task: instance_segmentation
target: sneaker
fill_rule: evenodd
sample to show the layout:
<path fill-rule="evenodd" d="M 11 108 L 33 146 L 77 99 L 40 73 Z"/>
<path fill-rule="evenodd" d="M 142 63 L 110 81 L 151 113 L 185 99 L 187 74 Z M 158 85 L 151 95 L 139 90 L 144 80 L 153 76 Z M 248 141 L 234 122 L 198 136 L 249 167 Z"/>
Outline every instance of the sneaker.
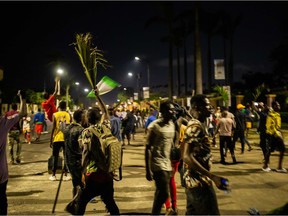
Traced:
<path fill-rule="evenodd" d="M 276 169 L 276 172 L 283 173 L 287 173 L 287 170 L 284 168 L 280 168 L 282 169 Z"/>
<path fill-rule="evenodd" d="M 71 177 L 69 176 L 63 176 L 63 181 L 67 181 L 71 180 Z"/>
<path fill-rule="evenodd" d="M 168 208 L 167 210 L 166 208 L 166 212 L 165 215 L 174 215 L 174 210 L 172 208 Z"/>
<path fill-rule="evenodd" d="M 49 180 L 54 181 L 56 181 L 57 180 L 55 175 L 53 175 L 49 177 Z"/>
<path fill-rule="evenodd" d="M 98 202 L 95 197 L 93 198 L 88 202 L 91 203 L 97 203 Z"/>
<path fill-rule="evenodd" d="M 31 142 L 27 143 L 30 144 L 31 144 Z"/>
<path fill-rule="evenodd" d="M 266 168 L 262 168 L 262 170 L 266 172 L 270 172 L 271 170 L 272 169 L 268 167 Z"/>

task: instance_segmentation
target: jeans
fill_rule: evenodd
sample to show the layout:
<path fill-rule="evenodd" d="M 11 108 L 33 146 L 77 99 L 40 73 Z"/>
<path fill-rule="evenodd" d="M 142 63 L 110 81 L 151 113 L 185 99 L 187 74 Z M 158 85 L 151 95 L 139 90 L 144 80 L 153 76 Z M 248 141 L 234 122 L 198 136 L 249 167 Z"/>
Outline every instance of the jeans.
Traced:
<path fill-rule="evenodd" d="M 200 186 L 192 188 L 185 188 L 186 198 L 186 215 L 220 215 L 219 208 L 218 210 L 218 205 L 216 195 L 212 185 L 211 186 L 207 185 L 202 185 L 204 186 Z"/>
<path fill-rule="evenodd" d="M 8 209 L 7 197 L 6 193 L 8 180 L 0 184 L 0 215 L 7 215 L 7 207 Z"/>
<path fill-rule="evenodd" d="M 20 141 L 19 135 L 20 137 L 20 131 L 18 130 L 13 130 L 9 132 L 8 136 L 8 140 L 9 152 L 11 160 L 14 160 L 14 142 L 15 140 L 17 144 L 16 155 L 16 160 L 20 160 L 21 154 L 22 143 Z"/>
<path fill-rule="evenodd" d="M 52 153 L 53 157 L 53 161 L 52 172 L 54 176 L 56 173 L 58 161 L 58 158 L 61 147 L 63 148 L 63 155 L 65 155 L 65 148 L 64 141 L 62 142 L 54 142 L 53 145 Z M 68 171 L 66 164 L 66 162 L 64 159 L 64 172 L 67 173 Z"/>
<path fill-rule="evenodd" d="M 72 178 L 72 182 L 74 189 L 77 186 L 81 186 L 82 188 L 82 171 L 81 160 L 76 160 L 75 162 L 67 163 L 67 167 L 69 171 Z"/>
<path fill-rule="evenodd" d="M 156 189 L 154 196 L 153 208 L 152 209 L 152 215 L 160 215 L 162 207 L 165 202 L 169 196 L 169 187 L 170 177 L 170 173 L 171 172 L 162 170 L 160 171 L 153 172 L 153 177 L 155 181 Z"/>

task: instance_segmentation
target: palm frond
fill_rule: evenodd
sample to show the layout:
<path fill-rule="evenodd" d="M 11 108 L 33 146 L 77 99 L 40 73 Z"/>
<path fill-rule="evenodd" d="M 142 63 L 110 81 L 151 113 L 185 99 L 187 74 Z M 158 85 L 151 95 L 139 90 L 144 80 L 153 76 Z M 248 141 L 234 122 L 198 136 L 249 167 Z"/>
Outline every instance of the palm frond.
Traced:
<path fill-rule="evenodd" d="M 96 47 L 93 47 L 92 39 L 93 39 L 91 33 L 85 33 L 87 34 L 80 33 L 82 34 L 76 34 L 76 41 L 73 45 L 76 52 L 79 58 L 84 70 L 84 72 L 92 88 L 95 88 L 96 84 L 97 72 L 97 68 L 98 64 L 105 69 L 109 66 L 107 61 L 102 53 L 103 52 Z"/>

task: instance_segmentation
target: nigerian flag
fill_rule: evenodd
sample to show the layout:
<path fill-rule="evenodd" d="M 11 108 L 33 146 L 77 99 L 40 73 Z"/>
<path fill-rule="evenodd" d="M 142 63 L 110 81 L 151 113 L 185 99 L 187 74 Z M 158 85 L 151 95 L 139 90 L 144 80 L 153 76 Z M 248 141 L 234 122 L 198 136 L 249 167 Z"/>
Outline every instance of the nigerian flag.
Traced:
<path fill-rule="evenodd" d="M 107 76 L 105 76 L 99 81 L 100 82 L 96 85 L 99 92 L 99 95 L 102 95 L 107 93 L 114 89 L 114 88 L 118 87 L 122 86 L 121 85 Z M 95 98 L 95 95 L 93 90 L 86 96 L 88 97 Z"/>

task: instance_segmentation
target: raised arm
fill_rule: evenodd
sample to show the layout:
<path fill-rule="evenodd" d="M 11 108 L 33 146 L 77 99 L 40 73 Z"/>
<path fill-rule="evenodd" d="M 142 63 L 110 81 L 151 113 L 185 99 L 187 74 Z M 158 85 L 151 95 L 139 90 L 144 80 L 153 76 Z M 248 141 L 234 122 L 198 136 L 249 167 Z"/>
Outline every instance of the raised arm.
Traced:
<path fill-rule="evenodd" d="M 60 80 L 60 78 L 61 77 L 57 76 L 55 78 L 55 88 L 53 93 L 54 97 L 57 93 L 58 91 L 58 85 L 60 84 L 58 84 Z"/>
<path fill-rule="evenodd" d="M 20 119 L 27 114 L 27 111 L 26 100 L 24 96 L 22 96 L 21 91 L 20 89 L 17 94 L 19 96 L 20 102 L 20 108 L 19 117 Z"/>
<path fill-rule="evenodd" d="M 107 108 L 104 102 L 100 96 L 99 94 L 99 90 L 97 88 L 96 86 L 94 90 L 96 98 L 100 105 L 100 108 L 103 114 L 102 116 L 101 123 L 105 120 L 110 120 L 110 116 Z"/>

